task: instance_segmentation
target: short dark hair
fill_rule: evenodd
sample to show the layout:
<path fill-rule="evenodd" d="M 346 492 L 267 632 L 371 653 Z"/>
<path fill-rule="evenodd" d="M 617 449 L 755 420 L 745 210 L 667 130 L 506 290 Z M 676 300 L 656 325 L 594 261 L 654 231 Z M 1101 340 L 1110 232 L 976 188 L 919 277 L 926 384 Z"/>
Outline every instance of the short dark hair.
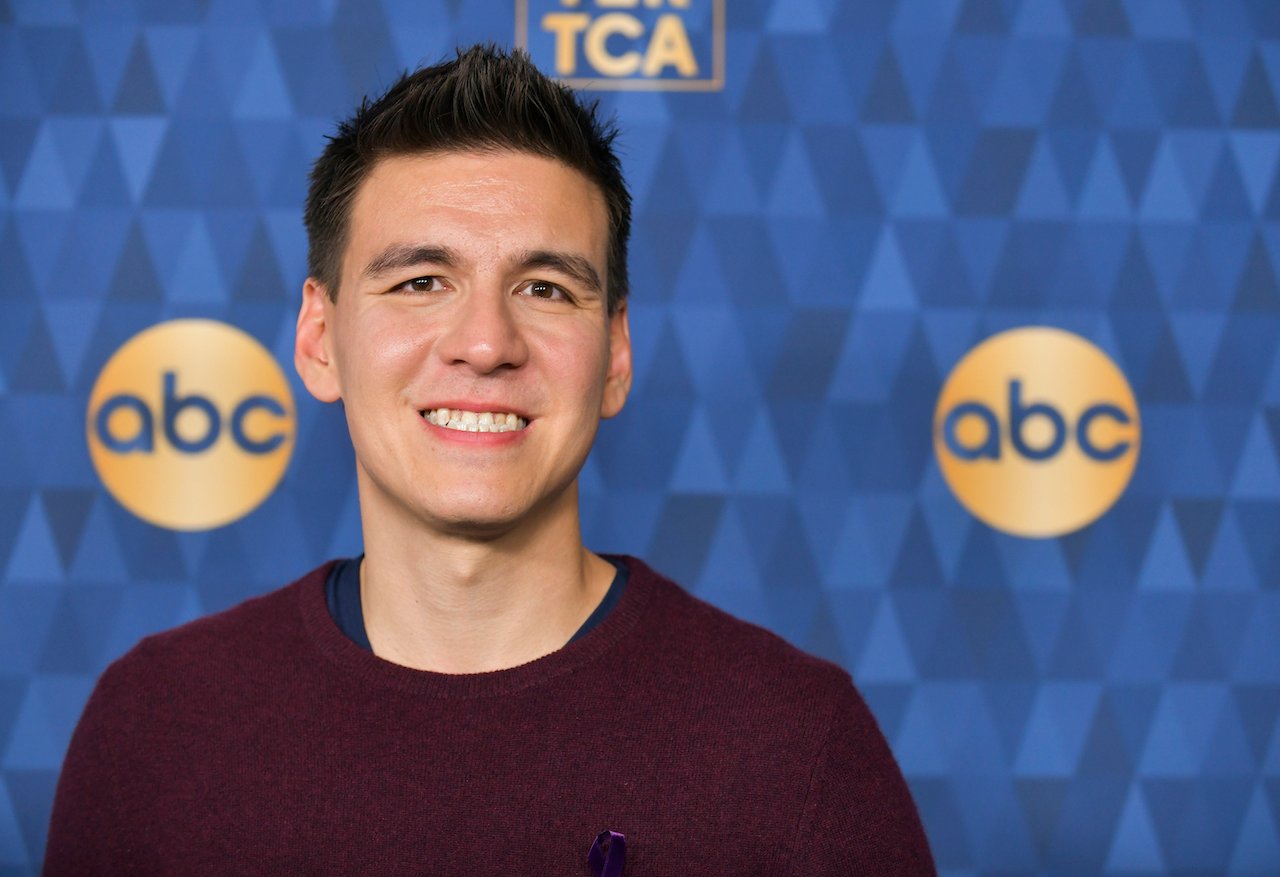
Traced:
<path fill-rule="evenodd" d="M 568 88 L 549 79 L 536 68 L 526 53 L 485 45 L 458 51 L 455 59 L 405 74 L 375 101 L 366 97 L 351 119 L 341 122 L 312 169 L 304 217 L 309 239 L 308 271 L 336 299 L 352 204 L 358 188 L 378 161 L 391 156 L 439 152 L 516 150 L 556 160 L 580 172 L 598 186 L 604 196 L 608 217 L 607 302 L 611 314 L 624 302 L 628 292 L 627 247 L 630 230 L 631 200 L 613 144 L 618 130 L 612 119 L 601 120 L 597 102 L 585 103 Z"/>

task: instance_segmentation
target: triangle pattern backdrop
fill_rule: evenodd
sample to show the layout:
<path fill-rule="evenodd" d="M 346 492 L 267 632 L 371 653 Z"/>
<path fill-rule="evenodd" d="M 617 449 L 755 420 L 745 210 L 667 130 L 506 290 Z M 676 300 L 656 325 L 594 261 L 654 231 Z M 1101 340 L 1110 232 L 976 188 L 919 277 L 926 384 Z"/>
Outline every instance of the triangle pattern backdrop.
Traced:
<path fill-rule="evenodd" d="M 848 668 L 863 689 L 912 785 L 942 874 L 1273 874 L 1280 870 L 1280 125 L 1280 5 L 1262 0 L 918 0 L 729 0 L 723 92 L 601 94 L 624 125 L 624 156 L 637 207 L 632 259 L 636 384 L 625 413 L 605 426 L 582 478 L 588 544 L 643 555 L 700 595 Z M 314 404 L 294 377 L 299 410 L 296 453 L 281 488 L 249 518 L 210 533 L 173 533 L 136 520 L 101 489 L 85 450 L 85 404 L 99 368 L 128 337 L 161 319 L 208 316 L 238 325 L 290 363 L 293 319 L 306 262 L 301 210 L 308 168 L 334 121 L 405 69 L 476 40 L 513 41 L 515 9 L 488 2 L 194 0 L 122 5 L 0 1 L 0 517 L 0 874 L 37 873 L 57 774 L 70 733 L 99 672 L 141 637 L 278 586 L 328 557 L 360 550 L 352 455 L 339 409 Z M 971 518 L 949 494 L 932 453 L 932 408 L 949 369 L 983 337 L 1025 323 L 1059 326 L 1094 340 L 1120 365 L 1137 393 L 1144 428 L 1141 460 L 1125 497 L 1095 525 L 1059 539 L 1028 541 L 1000 534 Z"/>

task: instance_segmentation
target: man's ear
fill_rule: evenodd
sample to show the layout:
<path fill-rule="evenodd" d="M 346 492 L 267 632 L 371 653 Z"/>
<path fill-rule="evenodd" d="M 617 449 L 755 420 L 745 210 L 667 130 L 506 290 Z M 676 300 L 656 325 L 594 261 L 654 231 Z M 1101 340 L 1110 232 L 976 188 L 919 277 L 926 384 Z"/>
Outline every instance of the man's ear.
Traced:
<path fill-rule="evenodd" d="M 324 286 L 317 279 L 309 277 L 304 284 L 303 297 L 297 322 L 295 340 L 295 367 L 309 392 L 321 402 L 333 402 L 341 397 L 339 376 L 332 349 L 334 306 Z"/>
<path fill-rule="evenodd" d="M 601 407 L 601 418 L 610 418 L 618 414 L 624 406 L 632 381 L 632 351 L 630 339 L 626 302 L 622 301 L 609 319 L 609 361 Z"/>

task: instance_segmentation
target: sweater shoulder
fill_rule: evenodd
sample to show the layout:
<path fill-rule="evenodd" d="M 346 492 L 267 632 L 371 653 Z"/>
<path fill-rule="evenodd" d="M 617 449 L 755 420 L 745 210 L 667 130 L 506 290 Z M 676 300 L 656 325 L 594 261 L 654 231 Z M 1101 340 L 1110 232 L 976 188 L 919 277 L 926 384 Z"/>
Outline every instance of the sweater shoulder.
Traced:
<path fill-rule="evenodd" d="M 196 679 L 206 670 L 224 675 L 231 669 L 248 665 L 267 666 L 304 636 L 299 607 L 301 593 L 305 588 L 321 586 L 330 564 L 325 564 L 284 586 L 226 609 L 146 637 L 109 666 L 102 679 L 102 686 L 133 684 L 141 680 L 155 682 L 160 677 Z"/>
<path fill-rule="evenodd" d="M 805 652 L 773 632 L 753 623 L 740 619 L 689 592 L 681 586 L 638 561 L 633 561 L 643 580 L 653 589 L 658 607 L 655 635 L 662 639 L 663 655 L 703 678 L 718 678 L 732 685 L 751 685 L 756 693 L 772 690 L 776 696 L 785 698 L 791 695 L 840 699 L 853 690 L 851 677 L 846 670 L 834 663 Z"/>

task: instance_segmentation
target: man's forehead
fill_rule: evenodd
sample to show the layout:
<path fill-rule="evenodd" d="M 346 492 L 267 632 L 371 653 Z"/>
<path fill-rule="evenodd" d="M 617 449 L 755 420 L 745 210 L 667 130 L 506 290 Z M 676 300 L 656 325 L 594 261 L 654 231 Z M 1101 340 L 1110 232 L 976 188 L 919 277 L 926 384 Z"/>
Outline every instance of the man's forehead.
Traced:
<path fill-rule="evenodd" d="M 457 150 L 405 153 L 380 158 L 361 181 L 352 201 L 344 250 L 344 272 L 363 270 L 364 265 L 346 264 L 349 257 L 371 255 L 360 251 L 385 248 L 389 236 L 404 244 L 424 244 L 412 238 L 424 230 L 413 223 L 420 217 L 442 215 L 461 223 L 475 217 L 474 227 L 495 236 L 510 230 L 494 220 L 501 216 L 524 216 L 546 227 L 555 239 L 537 243 L 539 247 L 576 237 L 592 239 L 586 256 L 607 258 L 608 214 L 604 194 L 599 185 L 579 171 L 555 159 L 517 150 Z M 452 223 L 441 223 L 429 229 L 434 236 L 452 231 Z"/>

